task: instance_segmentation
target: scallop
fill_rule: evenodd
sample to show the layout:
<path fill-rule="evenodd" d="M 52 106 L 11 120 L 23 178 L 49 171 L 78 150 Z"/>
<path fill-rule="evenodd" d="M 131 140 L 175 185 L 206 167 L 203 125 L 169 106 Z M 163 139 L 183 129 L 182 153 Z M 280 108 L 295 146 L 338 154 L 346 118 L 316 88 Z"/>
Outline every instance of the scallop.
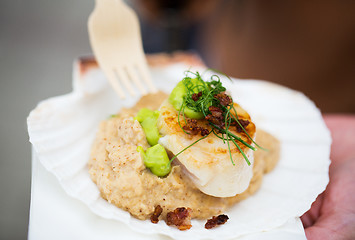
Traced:
<path fill-rule="evenodd" d="M 242 154 L 232 141 L 228 143 L 219 138 L 212 133 L 192 146 L 188 147 L 196 141 L 201 138 L 201 135 L 190 135 L 185 133 L 180 126 L 185 126 L 185 121 L 167 100 L 162 103 L 160 110 L 160 115 L 158 119 L 158 127 L 162 137 L 158 142 L 174 155 L 185 149 L 174 161 L 184 167 L 185 172 L 190 178 L 197 188 L 206 194 L 218 197 L 229 197 L 241 193 L 246 190 L 252 177 L 253 157 L 253 150 L 241 143 L 236 141 L 240 148 L 244 152 L 251 164 L 248 165 Z M 248 113 L 235 103 L 234 105 L 240 119 L 248 120 L 250 122 L 246 128 L 246 130 L 251 138 L 255 138 L 255 126 L 252 122 Z M 239 137 L 252 146 L 252 140 L 243 132 L 238 132 L 235 127 L 231 127 L 231 132 Z M 197 120 L 199 126 L 203 126 L 210 130 L 206 120 Z M 229 149 L 230 149 L 232 158 L 230 158 Z"/>

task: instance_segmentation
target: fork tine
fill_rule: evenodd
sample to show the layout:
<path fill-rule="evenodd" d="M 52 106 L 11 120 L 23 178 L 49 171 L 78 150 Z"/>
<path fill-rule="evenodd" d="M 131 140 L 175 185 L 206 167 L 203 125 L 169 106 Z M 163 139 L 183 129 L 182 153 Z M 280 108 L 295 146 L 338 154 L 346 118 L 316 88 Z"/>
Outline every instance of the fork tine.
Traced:
<path fill-rule="evenodd" d="M 134 68 L 130 65 L 128 65 L 126 69 L 129 77 L 133 80 L 135 84 L 139 89 L 142 94 L 143 95 L 147 94 L 147 92 L 145 88 L 143 86 Z"/>
<path fill-rule="evenodd" d="M 113 69 L 103 69 L 104 72 L 109 82 L 121 99 L 125 99 L 126 96 L 122 89 L 122 88 L 117 78 Z"/>
<path fill-rule="evenodd" d="M 136 96 L 136 93 L 129 82 L 129 79 L 127 73 L 125 73 L 124 69 L 120 67 L 119 67 L 115 69 L 118 76 L 121 82 L 123 82 L 124 86 L 128 89 L 128 93 L 129 92 L 131 96 Z"/>
<path fill-rule="evenodd" d="M 144 80 L 148 86 L 151 92 L 154 93 L 158 91 L 152 82 L 150 74 L 146 63 L 142 62 L 137 64 L 138 68 L 139 71 L 141 76 Z"/>

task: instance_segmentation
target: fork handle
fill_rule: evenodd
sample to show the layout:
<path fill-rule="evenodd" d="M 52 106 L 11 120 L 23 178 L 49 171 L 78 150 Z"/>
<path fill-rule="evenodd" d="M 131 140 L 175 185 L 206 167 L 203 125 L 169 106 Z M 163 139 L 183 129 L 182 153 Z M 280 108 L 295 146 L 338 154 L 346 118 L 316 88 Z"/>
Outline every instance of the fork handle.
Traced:
<path fill-rule="evenodd" d="M 122 0 L 96 0 L 96 5 L 99 6 L 105 5 L 106 6 L 109 4 L 113 5 L 112 4 L 118 5 L 116 4 L 122 4 Z"/>

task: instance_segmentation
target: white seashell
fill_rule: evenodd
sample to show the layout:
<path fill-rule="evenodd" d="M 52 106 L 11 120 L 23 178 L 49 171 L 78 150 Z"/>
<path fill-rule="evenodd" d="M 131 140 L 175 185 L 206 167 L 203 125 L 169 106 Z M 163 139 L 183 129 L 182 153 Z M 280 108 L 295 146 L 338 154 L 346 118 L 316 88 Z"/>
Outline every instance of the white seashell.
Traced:
<path fill-rule="evenodd" d="M 227 88 L 232 93 L 233 99 L 249 112 L 257 126 L 268 131 L 281 140 L 282 147 L 281 158 L 275 169 L 265 176 L 260 190 L 254 195 L 236 205 L 226 213 L 230 219 L 224 226 L 209 230 L 204 229 L 205 221 L 193 220 L 191 229 L 187 231 L 182 231 L 169 227 L 162 220 L 157 224 L 151 224 L 149 220 L 143 221 L 131 217 L 129 213 L 114 206 L 102 199 L 95 184 L 91 181 L 86 164 L 89 158 L 90 148 L 100 121 L 106 118 L 111 114 L 118 112 L 121 107 L 131 107 L 138 99 L 131 99 L 121 102 L 106 82 L 101 72 L 95 68 L 82 75 L 75 64 L 73 87 L 74 91 L 70 94 L 49 99 L 40 103 L 30 114 L 28 118 L 28 129 L 31 143 L 41 162 L 47 170 L 55 175 L 63 188 L 69 195 L 84 202 L 93 212 L 102 217 L 119 221 L 126 224 L 135 231 L 147 234 L 162 234 L 177 239 L 224 239 L 274 229 L 299 216 L 309 209 L 312 203 L 325 188 L 328 182 L 328 169 L 330 162 L 329 158 L 331 141 L 330 134 L 324 123 L 320 112 L 312 102 L 303 94 L 278 85 L 263 81 L 249 80 L 235 80 L 233 84 L 227 80 L 223 80 Z M 167 67 L 152 69 L 152 73 L 156 86 L 163 91 L 169 92 L 183 76 L 183 72 L 190 67 L 178 64 Z"/>

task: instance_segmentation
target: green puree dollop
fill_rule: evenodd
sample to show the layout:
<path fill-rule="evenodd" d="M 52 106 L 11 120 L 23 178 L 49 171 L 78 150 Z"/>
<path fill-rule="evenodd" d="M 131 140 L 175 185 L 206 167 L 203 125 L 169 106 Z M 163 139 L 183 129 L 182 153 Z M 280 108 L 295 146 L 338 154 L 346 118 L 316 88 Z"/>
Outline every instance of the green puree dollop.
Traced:
<path fill-rule="evenodd" d="M 194 79 L 189 79 L 187 83 L 186 79 L 185 79 L 179 82 L 176 86 L 172 91 L 169 97 L 169 101 L 177 111 L 181 111 L 180 110 L 184 103 L 188 92 L 187 85 L 188 84 L 190 88 L 192 93 L 198 93 L 199 91 L 205 87 L 203 81 L 193 78 Z M 183 110 L 186 117 L 194 119 L 203 119 L 204 117 L 203 113 L 202 112 L 198 112 L 193 110 L 187 106 L 184 106 Z"/>
<path fill-rule="evenodd" d="M 140 145 L 137 149 L 143 156 L 143 160 L 146 167 L 150 169 L 151 172 L 157 176 L 162 177 L 166 176 L 170 172 L 171 168 L 170 160 L 169 160 L 168 156 L 164 147 L 159 144 L 158 145 L 158 141 L 161 136 L 158 129 L 157 124 L 157 120 L 159 116 L 159 111 L 154 111 L 144 108 L 140 110 L 135 118 L 141 125 L 145 133 L 148 142 L 152 147 L 148 148 L 145 153 L 144 150 Z"/>
<path fill-rule="evenodd" d="M 166 152 L 165 148 L 159 144 L 156 144 L 155 146 L 148 148 L 145 153 L 143 149 L 140 145 L 137 149 L 137 151 L 141 153 L 143 156 L 144 163 L 146 167 L 150 169 L 151 172 L 157 176 L 162 177 L 166 176 L 171 170 L 171 166 L 170 161 Z"/>
<path fill-rule="evenodd" d="M 135 118 L 141 125 L 145 133 L 148 143 L 152 146 L 157 145 L 158 141 L 161 136 L 158 129 L 157 124 L 157 120 L 159 116 L 159 111 L 153 111 L 149 109 L 145 108 L 144 108 L 140 110 Z"/>

